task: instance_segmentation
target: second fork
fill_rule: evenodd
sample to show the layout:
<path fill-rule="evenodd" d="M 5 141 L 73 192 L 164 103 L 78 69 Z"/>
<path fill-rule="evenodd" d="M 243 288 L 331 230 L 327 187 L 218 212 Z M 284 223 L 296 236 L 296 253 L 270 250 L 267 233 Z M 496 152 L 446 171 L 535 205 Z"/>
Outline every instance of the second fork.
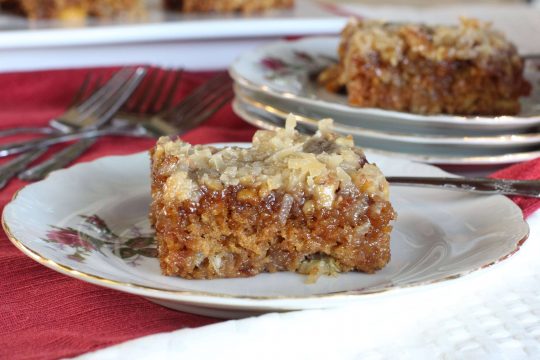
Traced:
<path fill-rule="evenodd" d="M 41 147 L 80 139 L 91 138 L 108 135 L 135 136 L 145 136 L 154 137 L 168 135 L 178 135 L 195 127 L 215 113 L 231 100 L 234 95 L 232 90 L 231 79 L 225 74 L 221 74 L 214 77 L 196 89 L 175 106 L 154 115 L 148 114 L 130 114 L 139 121 L 117 119 L 113 120 L 113 125 L 105 128 L 88 130 L 50 137 L 43 140 L 31 141 L 13 146 L 4 147 L 0 146 L 0 153 L 7 151 L 18 153 Z"/>
<path fill-rule="evenodd" d="M 133 71 L 126 68 L 121 70 L 112 77 L 109 82 L 88 99 L 78 105 L 73 105 L 58 119 L 67 121 L 66 129 L 72 131 L 78 128 L 78 124 L 80 123 L 89 127 L 98 126 L 109 120 L 110 118 L 132 93 L 146 72 L 145 68 L 137 68 Z M 4 186 L 9 180 L 15 176 L 30 163 L 46 151 L 47 144 L 38 142 L 39 146 L 25 148 L 32 151 L 28 154 L 23 154 L 3 164 L 0 176 L 0 188 Z M 21 151 L 12 152 L 6 150 L 2 155 L 4 156 Z M 90 123 L 81 123 L 84 121 L 88 121 L 90 118 L 94 122 Z M 8 145 L 3 147 L 8 149 L 12 146 Z"/>
<path fill-rule="evenodd" d="M 140 84 L 138 89 L 134 92 L 129 100 L 124 103 L 123 110 L 116 115 L 120 118 L 126 118 L 130 117 L 131 121 L 135 120 L 131 114 L 157 113 L 171 106 L 174 94 L 180 81 L 183 70 L 166 71 L 161 77 L 158 70 L 149 70 L 145 81 Z M 51 172 L 62 168 L 70 164 L 97 141 L 97 136 L 80 140 L 53 155 L 48 159 L 20 173 L 19 178 L 23 180 L 34 181 L 42 179 Z M 122 134 L 121 128 L 116 134 Z M 161 99 L 164 92 L 166 94 L 165 98 Z M 141 136 L 145 136 L 145 133 L 140 133 Z M 137 135 L 130 132 L 129 135 Z"/>

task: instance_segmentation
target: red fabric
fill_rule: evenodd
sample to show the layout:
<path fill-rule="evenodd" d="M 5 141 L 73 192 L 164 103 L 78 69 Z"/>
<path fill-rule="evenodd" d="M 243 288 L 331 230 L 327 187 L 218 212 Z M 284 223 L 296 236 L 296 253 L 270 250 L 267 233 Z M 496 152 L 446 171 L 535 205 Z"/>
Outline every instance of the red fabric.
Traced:
<path fill-rule="evenodd" d="M 540 180 L 540 158 L 539 158 L 526 162 L 520 163 L 498 171 L 491 176 L 495 178 L 506 179 L 538 180 Z M 525 217 L 527 217 L 540 208 L 540 199 L 536 198 L 532 198 L 512 196 L 512 200 L 521 208 Z"/>
<path fill-rule="evenodd" d="M 0 230 L 0 359 L 50 359 L 73 356 L 146 335 L 189 327 L 196 327 L 213 323 L 219 320 L 170 310 L 149 302 L 143 298 L 99 287 L 61 275 L 31 260 L 13 246 Z M 26 73 L 0 74 L 0 129 L 18 126 L 33 126 L 46 125 L 49 118 L 62 113 L 79 87 L 89 69 Z M 184 135 L 185 140 L 194 143 L 237 141 L 249 141 L 255 129 L 240 120 L 228 105 L 200 127 Z M 154 144 L 153 139 L 111 138 L 102 138 L 78 161 L 87 161 L 107 155 L 132 153 L 146 150 Z M 540 158 L 496 173 L 497 177 L 540 179 Z M 196 86 L 210 77 L 212 73 L 185 73 L 177 94 L 178 100 Z M 25 183 L 16 179 L 0 192 L 0 210 Z M 527 216 L 540 206 L 540 201 L 516 198 Z M 91 69 L 104 77 L 110 75 L 114 69 Z"/>
<path fill-rule="evenodd" d="M 190 327 L 197 327 L 220 321 L 215 319 L 170 310 L 152 303 L 142 298 L 88 284 L 57 273 L 33 261 L 24 255 L 10 243 L 4 232 L 0 232 L 0 359 L 50 359 L 73 356 L 146 335 Z M 49 118 L 61 113 L 70 102 L 89 70 L 76 70 L 5 74 L 0 74 L 0 130 L 17 126 L 33 126 L 46 125 Z M 230 106 L 226 106 L 200 127 L 182 137 L 192 143 L 235 141 L 249 141 L 255 129 L 235 116 Z M 154 143 L 154 139 L 110 138 L 102 138 L 79 161 L 87 161 L 111 154 L 128 154 L 149 149 Z M 212 73 L 184 73 L 177 96 L 181 97 L 213 75 Z M 0 192 L 0 210 L 25 183 L 16 179 Z M 112 69 L 92 69 L 104 77 L 111 74 Z"/>
<path fill-rule="evenodd" d="M 323 1 L 318 1 L 318 5 L 323 9 L 329 13 L 339 16 L 349 18 L 363 19 L 365 17 L 355 12 L 349 10 L 340 5 L 331 3 L 327 3 Z"/>

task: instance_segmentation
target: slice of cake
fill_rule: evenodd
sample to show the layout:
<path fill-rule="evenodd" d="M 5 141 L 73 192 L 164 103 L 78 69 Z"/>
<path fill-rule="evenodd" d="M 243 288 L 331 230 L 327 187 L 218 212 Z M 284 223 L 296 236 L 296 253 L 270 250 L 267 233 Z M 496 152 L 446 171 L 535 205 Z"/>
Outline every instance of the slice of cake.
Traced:
<path fill-rule="evenodd" d="M 101 18 L 110 18 L 125 15 L 137 15 L 142 13 L 145 5 L 149 5 L 150 1 L 140 0 L 0 0 L 0 10 L 18 13 L 24 15 L 31 19 L 85 20 L 89 15 Z M 161 0 L 165 9 L 189 13 L 196 12 L 217 12 L 222 13 L 233 12 L 250 13 L 274 9 L 292 8 L 295 0 Z"/>
<path fill-rule="evenodd" d="M 355 270 L 371 273 L 385 266 L 390 258 L 390 221 L 396 216 L 389 201 L 387 181 L 377 166 L 368 162 L 361 149 L 355 147 L 351 137 L 340 137 L 327 131 L 328 122 L 323 120 L 317 134 L 311 137 L 296 132 L 294 116 L 290 116 L 285 129 L 275 131 L 259 131 L 255 134 L 251 148 L 217 148 L 210 146 L 192 145 L 162 136 L 151 151 L 152 201 L 150 219 L 155 229 L 161 267 L 164 274 L 193 279 L 203 279 L 250 276 L 263 272 L 294 271 L 315 276 Z"/>
<path fill-rule="evenodd" d="M 291 8 L 294 4 L 294 0 L 164 0 L 166 7 L 171 10 L 183 11 L 188 13 L 195 12 L 236 12 L 249 13 L 268 10 L 270 9 Z"/>
<path fill-rule="evenodd" d="M 133 14 L 141 10 L 141 0 L 0 0 L 0 8 L 3 10 L 20 13 L 31 19 L 42 19 L 77 20 L 83 20 L 89 16 L 95 16 L 101 18 L 108 18 L 123 15 L 128 15 Z"/>
<path fill-rule="evenodd" d="M 529 95 L 531 86 L 523 77 L 524 63 L 518 54 L 514 45 L 505 39 L 504 35 L 492 29 L 489 25 L 470 19 L 461 19 L 459 26 L 432 26 L 351 20 L 343 31 L 338 51 L 339 63 L 320 74 L 318 81 L 331 91 L 347 90 L 349 104 L 357 106 L 379 108 L 423 114 L 504 115 L 517 114 L 520 110 L 519 97 Z"/>

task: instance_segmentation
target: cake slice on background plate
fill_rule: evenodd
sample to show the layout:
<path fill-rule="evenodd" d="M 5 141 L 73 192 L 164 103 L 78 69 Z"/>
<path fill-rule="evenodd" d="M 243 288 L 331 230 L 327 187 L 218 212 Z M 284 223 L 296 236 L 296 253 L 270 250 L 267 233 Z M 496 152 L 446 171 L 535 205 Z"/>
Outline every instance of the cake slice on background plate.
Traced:
<path fill-rule="evenodd" d="M 531 86 L 524 78 L 524 60 L 520 58 L 516 48 L 503 34 L 491 28 L 490 24 L 471 19 L 462 18 L 458 26 L 441 25 L 437 26 L 352 19 L 343 30 L 338 51 L 339 63 L 328 68 L 319 75 L 319 82 L 328 90 L 334 92 L 346 90 L 349 103 L 354 106 L 377 108 L 422 114 L 489 115 L 514 115 L 520 112 L 519 97 L 530 94 Z"/>

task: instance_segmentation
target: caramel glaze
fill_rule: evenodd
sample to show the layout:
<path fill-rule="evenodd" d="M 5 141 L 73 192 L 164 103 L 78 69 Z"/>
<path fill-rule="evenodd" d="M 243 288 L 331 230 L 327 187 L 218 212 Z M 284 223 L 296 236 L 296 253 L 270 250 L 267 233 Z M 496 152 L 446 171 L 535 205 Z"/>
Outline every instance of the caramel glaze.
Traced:
<path fill-rule="evenodd" d="M 164 204 L 160 196 L 154 196 L 151 218 L 157 233 L 159 255 L 163 274 L 196 279 L 251 276 L 261 272 L 294 271 L 298 269 L 302 261 L 313 255 L 325 254 L 333 258 L 341 271 L 359 270 L 370 273 L 383 267 L 390 260 L 389 236 L 391 229 L 389 223 L 394 217 L 394 212 L 389 202 L 365 195 L 337 194 L 332 209 L 319 209 L 306 213 L 303 208 L 307 198 L 301 193 L 291 194 L 294 200 L 285 220 L 279 216 L 285 194 L 274 190 L 260 197 L 259 189 L 240 186 L 230 186 L 220 191 L 212 191 L 207 188 L 202 188 L 202 195 L 198 203 L 186 201 L 178 204 Z M 154 192 L 160 185 L 154 184 Z"/>

